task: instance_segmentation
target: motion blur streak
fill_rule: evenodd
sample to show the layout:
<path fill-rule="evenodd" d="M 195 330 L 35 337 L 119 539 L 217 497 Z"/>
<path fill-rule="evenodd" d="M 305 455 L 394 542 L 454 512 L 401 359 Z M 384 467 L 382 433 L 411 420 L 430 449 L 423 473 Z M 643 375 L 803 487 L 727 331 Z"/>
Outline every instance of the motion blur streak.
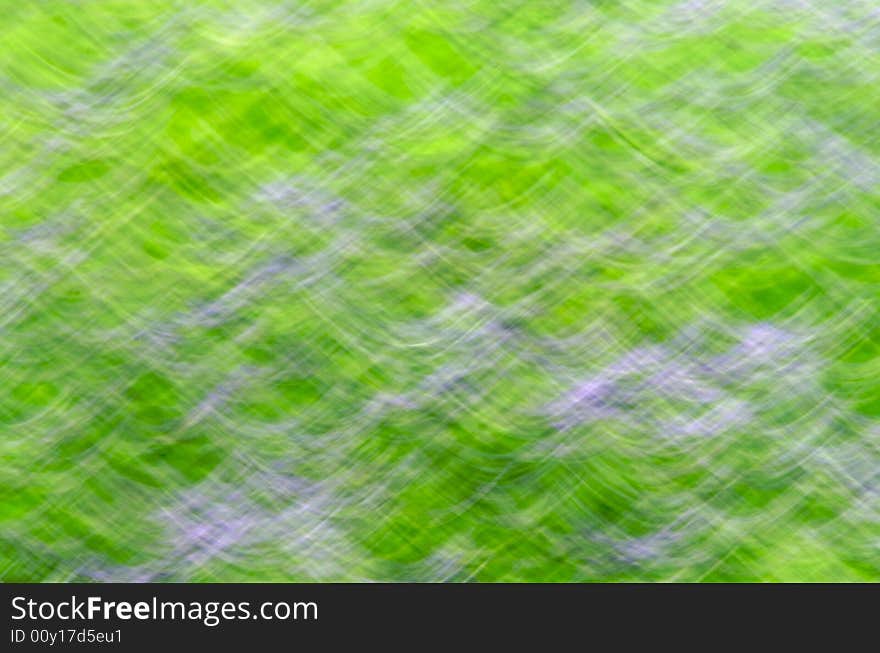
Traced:
<path fill-rule="evenodd" d="M 880 9 L 874 0 L 366 1 L 175 0 L 6 2 L 0 24 L 0 516 L 0 580 L 23 581 L 833 581 L 880 580 Z"/>

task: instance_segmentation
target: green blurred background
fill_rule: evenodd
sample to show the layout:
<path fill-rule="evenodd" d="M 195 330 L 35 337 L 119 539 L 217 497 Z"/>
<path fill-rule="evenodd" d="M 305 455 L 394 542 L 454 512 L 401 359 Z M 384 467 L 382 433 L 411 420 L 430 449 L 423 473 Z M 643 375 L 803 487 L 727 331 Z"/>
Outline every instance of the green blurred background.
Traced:
<path fill-rule="evenodd" d="M 880 579 L 880 18 L 874 1 L 363 1 L 0 1 L 0 579 L 7 581 L 361 581 L 871 581 Z"/>

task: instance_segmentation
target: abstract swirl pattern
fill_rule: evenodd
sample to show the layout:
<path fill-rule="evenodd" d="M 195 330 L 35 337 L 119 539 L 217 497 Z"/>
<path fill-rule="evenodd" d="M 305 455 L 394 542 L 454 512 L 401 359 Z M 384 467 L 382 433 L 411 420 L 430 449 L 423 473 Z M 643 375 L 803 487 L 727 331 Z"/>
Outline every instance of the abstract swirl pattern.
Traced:
<path fill-rule="evenodd" d="M 368 1 L 222 0 L 76 3 L 4 2 L 0 72 L 0 579 L 26 581 L 880 581 L 880 12 L 874 0 Z"/>

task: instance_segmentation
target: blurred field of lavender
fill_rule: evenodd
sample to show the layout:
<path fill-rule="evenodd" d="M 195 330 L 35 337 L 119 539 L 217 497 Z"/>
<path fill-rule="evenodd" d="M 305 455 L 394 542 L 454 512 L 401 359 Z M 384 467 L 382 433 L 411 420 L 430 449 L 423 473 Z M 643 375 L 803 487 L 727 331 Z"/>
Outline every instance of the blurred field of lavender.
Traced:
<path fill-rule="evenodd" d="M 520 581 L 880 581 L 880 7 L 874 0 L 366 1 L 172 0 L 0 2 L 0 580 L 269 581 L 305 580 Z"/>

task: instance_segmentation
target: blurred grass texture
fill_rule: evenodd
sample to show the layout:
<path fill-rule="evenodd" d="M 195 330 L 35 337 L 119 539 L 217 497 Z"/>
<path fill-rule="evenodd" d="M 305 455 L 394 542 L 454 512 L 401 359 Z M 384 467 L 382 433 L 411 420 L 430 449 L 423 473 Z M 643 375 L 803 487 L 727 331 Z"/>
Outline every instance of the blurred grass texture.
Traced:
<path fill-rule="evenodd" d="M 0 1 L 0 580 L 15 581 L 875 581 L 880 579 L 880 12 L 874 0 L 338 1 Z"/>

